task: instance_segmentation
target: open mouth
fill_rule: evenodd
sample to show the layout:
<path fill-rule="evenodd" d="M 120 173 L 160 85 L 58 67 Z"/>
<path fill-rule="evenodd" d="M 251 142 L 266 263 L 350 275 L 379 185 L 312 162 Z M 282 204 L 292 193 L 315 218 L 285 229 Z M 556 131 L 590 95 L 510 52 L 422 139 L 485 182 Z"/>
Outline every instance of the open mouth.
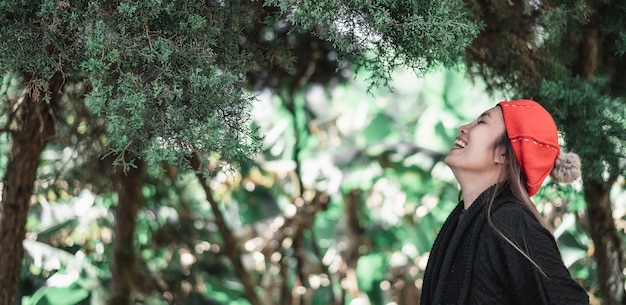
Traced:
<path fill-rule="evenodd" d="M 454 143 L 455 148 L 465 148 L 467 144 L 463 141 L 457 138 Z"/>

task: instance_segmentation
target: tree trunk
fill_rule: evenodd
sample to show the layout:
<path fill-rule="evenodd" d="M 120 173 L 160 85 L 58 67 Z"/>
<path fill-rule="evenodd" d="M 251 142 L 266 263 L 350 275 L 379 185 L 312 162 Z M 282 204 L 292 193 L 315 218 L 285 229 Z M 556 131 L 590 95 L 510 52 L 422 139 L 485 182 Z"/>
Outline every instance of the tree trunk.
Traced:
<path fill-rule="evenodd" d="M 44 88 L 31 83 L 32 75 L 28 74 L 24 75 L 26 87 L 23 95 L 15 103 L 17 108 L 13 115 L 13 127 L 8 161 L 3 183 L 2 200 L 0 205 L 0 304 L 6 305 L 14 303 L 23 256 L 23 242 L 25 235 L 25 226 L 41 153 L 55 130 L 55 118 L 60 102 L 62 85 L 64 80 L 62 75 L 59 71 L 50 80 L 48 84 L 48 92 L 44 92 Z M 48 103 L 42 98 L 48 94 L 50 98 Z"/>
<path fill-rule="evenodd" d="M 135 159 L 135 163 L 138 167 L 125 171 L 120 169 L 121 173 L 118 176 L 116 186 L 118 194 L 118 202 L 116 212 L 116 223 L 113 260 L 110 268 L 112 273 L 111 290 L 111 298 L 109 302 L 112 305 L 125 305 L 134 304 L 132 297 L 135 285 L 134 281 L 137 277 L 137 270 L 136 261 L 137 255 L 135 251 L 134 237 L 138 212 L 140 207 L 144 206 L 144 199 L 142 193 L 142 186 L 146 172 L 142 160 Z"/>
<path fill-rule="evenodd" d="M 621 247 L 621 240 L 618 234 L 612 215 L 611 203 L 609 196 L 609 191 L 613 181 L 607 182 L 588 179 L 584 181 L 584 188 L 585 198 L 587 202 L 587 211 L 589 220 L 590 232 L 595 248 L 594 256 L 597 263 L 600 286 L 604 305 L 611 305 L 626 304 L 626 300 L 624 290 L 624 262 L 623 251 Z"/>
<path fill-rule="evenodd" d="M 600 177 L 584 179 L 584 189 L 591 236 L 593 240 L 595 248 L 594 256 L 597 263 L 600 286 L 604 304 L 609 305 L 626 304 L 624 289 L 624 260 L 621 240 L 618 234 L 613 217 L 609 193 L 611 187 L 615 181 L 615 177 L 606 182 Z M 578 57 L 574 72 L 589 82 L 594 78 L 598 62 L 599 42 L 599 24 L 601 17 L 598 13 L 591 17 L 589 23 L 584 29 L 583 38 L 579 45 Z"/>

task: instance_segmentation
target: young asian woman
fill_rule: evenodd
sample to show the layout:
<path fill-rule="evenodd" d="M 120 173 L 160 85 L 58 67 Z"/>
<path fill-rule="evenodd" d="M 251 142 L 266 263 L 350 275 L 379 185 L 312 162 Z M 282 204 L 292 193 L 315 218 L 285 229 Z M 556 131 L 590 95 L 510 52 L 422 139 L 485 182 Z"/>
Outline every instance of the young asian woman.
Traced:
<path fill-rule="evenodd" d="M 574 153 L 563 153 L 559 146 L 557 128 L 550 114 L 537 102 L 530 100 L 517 100 L 499 103 L 479 116 L 476 120 L 466 125 L 461 126 L 453 147 L 445 159 L 446 164 L 450 167 L 461 188 L 462 199 L 443 225 L 432 247 L 424 277 L 421 300 L 421 305 L 440 304 L 589 304 L 588 294 L 571 276 L 563 262 L 553 235 L 542 223 L 542 219 L 530 198 L 537 192 L 548 175 L 558 182 L 573 182 L 580 174 L 580 159 Z"/>

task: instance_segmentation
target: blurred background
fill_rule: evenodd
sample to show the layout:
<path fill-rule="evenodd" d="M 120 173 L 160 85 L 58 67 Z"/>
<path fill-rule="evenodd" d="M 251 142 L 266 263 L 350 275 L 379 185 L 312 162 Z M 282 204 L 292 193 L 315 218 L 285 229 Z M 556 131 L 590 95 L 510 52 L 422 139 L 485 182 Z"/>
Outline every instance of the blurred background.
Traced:
<path fill-rule="evenodd" d="M 486 95 L 483 85 L 469 82 L 461 72 L 440 69 L 421 78 L 408 71 L 398 70 L 391 81 L 394 91 L 374 89 L 369 93 L 360 73 L 356 79 L 333 85 L 309 84 L 290 101 L 270 91 L 257 92 L 252 111 L 253 122 L 264 137 L 262 150 L 246 170 L 223 170 L 201 182 L 195 174 L 178 170 L 174 167 L 148 168 L 140 189 L 144 204 L 138 208 L 133 243 L 136 253 L 131 266 L 134 298 L 148 304 L 248 304 L 241 279 L 230 260 L 236 260 L 265 304 L 412 304 L 419 298 L 422 277 L 430 248 L 441 225 L 457 202 L 459 189 L 450 171 L 442 161 L 458 133 L 458 127 L 494 105 L 499 99 Z M 43 152 L 35 192 L 36 200 L 28 215 L 24 265 L 20 278 L 23 304 L 98 304 L 107 300 L 112 275 L 108 265 L 114 262 L 113 244 L 118 196 L 109 184 L 124 182 L 108 179 L 74 148 L 52 145 Z M 548 182 L 533 199 L 553 230 L 572 275 L 591 293 L 598 290 L 592 255 L 593 244 L 580 221 L 586 207 L 578 182 L 568 186 Z M 616 219 L 623 218 L 626 194 L 617 184 L 613 195 Z M 2 147 L 6 152 L 8 143 L 5 136 Z M 221 216 L 216 220 L 216 206 Z"/>
<path fill-rule="evenodd" d="M 564 261 L 574 278 L 590 293 L 591 304 L 625 304 L 623 243 L 626 239 L 626 183 L 624 179 L 624 79 L 618 71 L 625 66 L 626 36 L 620 11 L 626 13 L 625 4 L 611 1 L 415 1 L 400 4 L 394 1 L 147 1 L 62 1 L 0 1 L 1 68 L 2 130 L 0 137 L 0 169 L 4 173 L 0 229 L 0 303 L 41 305 L 100 304 L 310 304 L 391 305 L 418 304 L 428 253 L 440 226 L 458 202 L 459 188 L 443 160 L 458 133 L 458 128 L 503 99 L 537 98 L 555 115 L 564 148 L 581 154 L 584 177 L 567 186 L 548 180 L 533 200 L 557 240 Z"/>

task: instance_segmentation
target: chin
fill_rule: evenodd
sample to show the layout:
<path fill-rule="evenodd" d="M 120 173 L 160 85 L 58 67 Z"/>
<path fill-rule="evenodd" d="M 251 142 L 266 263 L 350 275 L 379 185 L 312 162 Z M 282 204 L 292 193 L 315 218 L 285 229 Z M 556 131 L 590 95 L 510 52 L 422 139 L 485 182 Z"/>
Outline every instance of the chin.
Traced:
<path fill-rule="evenodd" d="M 452 164 L 454 163 L 451 156 L 449 155 L 448 155 L 443 159 L 445 160 L 443 160 L 446 165 L 452 168 Z"/>

